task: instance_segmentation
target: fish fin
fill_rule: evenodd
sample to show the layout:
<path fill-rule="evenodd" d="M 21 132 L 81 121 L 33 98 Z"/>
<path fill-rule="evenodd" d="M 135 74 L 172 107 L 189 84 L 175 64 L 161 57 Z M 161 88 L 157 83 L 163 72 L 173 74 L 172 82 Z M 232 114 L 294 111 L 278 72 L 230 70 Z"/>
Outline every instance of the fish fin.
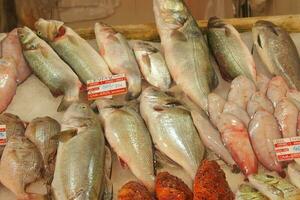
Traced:
<path fill-rule="evenodd" d="M 123 169 L 127 169 L 128 167 L 127 163 L 124 161 L 119 157 L 118 157 L 120 164 L 122 168 Z"/>
<path fill-rule="evenodd" d="M 257 44 L 258 44 L 260 48 L 264 48 L 262 47 L 262 43 L 260 35 L 258 33 L 257 40 Z"/>
<path fill-rule="evenodd" d="M 56 135 L 51 138 L 51 139 L 55 139 L 59 140 L 59 141 L 64 143 L 68 141 L 70 139 L 76 135 L 77 135 L 77 129 L 69 129 L 71 130 L 67 130 L 63 131 Z"/>
<path fill-rule="evenodd" d="M 225 30 L 225 36 L 229 37 L 231 35 L 231 31 L 230 28 L 229 28 L 226 26 L 224 26 Z"/>
<path fill-rule="evenodd" d="M 142 61 L 145 65 L 145 67 L 146 65 L 148 69 L 151 74 L 151 61 L 148 54 L 144 54 L 143 56 L 142 54 Z"/>
<path fill-rule="evenodd" d="M 166 155 L 160 151 L 159 150 L 155 150 L 155 169 L 159 169 L 166 165 L 172 168 L 178 168 L 179 166 L 176 162 L 171 159 Z"/>
<path fill-rule="evenodd" d="M 270 26 L 270 27 L 272 31 L 275 35 L 279 36 L 279 32 L 278 34 L 276 27 L 272 26 Z"/>
<path fill-rule="evenodd" d="M 176 30 L 173 30 L 171 34 L 171 37 L 180 41 L 187 41 L 187 39 L 185 35 L 183 35 L 185 34 L 181 32 Z"/>
<path fill-rule="evenodd" d="M 158 112 L 164 111 L 164 108 L 161 106 L 157 105 L 153 107 L 154 110 Z"/>
<path fill-rule="evenodd" d="M 102 56 L 106 55 L 105 54 L 105 49 L 102 43 L 101 42 L 98 46 L 99 50 L 99 54 Z"/>
<path fill-rule="evenodd" d="M 53 97 L 57 97 L 63 94 L 61 91 L 57 90 L 50 90 L 51 93 Z"/>
<path fill-rule="evenodd" d="M 57 109 L 57 112 L 61 112 L 66 110 L 73 102 L 78 101 L 78 99 L 68 99 L 64 96 L 60 104 Z"/>

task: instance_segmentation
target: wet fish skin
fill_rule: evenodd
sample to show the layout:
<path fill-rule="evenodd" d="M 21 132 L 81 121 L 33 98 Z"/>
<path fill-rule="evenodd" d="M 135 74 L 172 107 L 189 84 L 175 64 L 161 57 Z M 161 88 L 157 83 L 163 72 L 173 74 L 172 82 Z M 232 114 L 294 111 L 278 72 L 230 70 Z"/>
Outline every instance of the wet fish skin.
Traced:
<path fill-rule="evenodd" d="M 155 181 L 154 170 L 152 143 L 150 135 L 143 120 L 139 114 L 132 108 L 128 106 L 114 107 L 114 104 L 109 107 L 103 108 L 100 111 L 100 115 L 104 123 L 105 136 L 110 145 L 114 150 L 117 154 L 120 159 L 125 162 L 134 175 L 151 191 L 154 191 L 154 179 Z"/>
<path fill-rule="evenodd" d="M 269 170 L 278 172 L 280 174 L 284 174 L 283 168 L 281 163 L 277 161 L 274 147 L 273 140 L 281 138 L 281 133 L 275 118 L 272 114 L 264 110 L 258 110 L 254 115 L 249 125 L 249 134 L 252 146 L 257 158 L 261 164 Z"/>
<path fill-rule="evenodd" d="M 213 88 L 214 89 L 218 84 L 218 80 L 209 58 L 209 50 L 203 35 L 196 22 L 188 10 L 185 4 L 182 0 L 167 1 L 163 0 L 153 0 L 154 8 L 154 12 L 156 24 L 160 37 L 163 51 L 171 76 L 178 86 L 200 107 L 207 112 L 207 96 Z"/>
<path fill-rule="evenodd" d="M 300 190 L 293 185 L 285 179 L 284 179 L 268 174 L 258 173 L 260 174 L 254 174 L 248 177 L 250 184 L 254 186 L 257 189 L 264 195 L 273 200 L 298 200 L 300 197 Z"/>
<path fill-rule="evenodd" d="M 265 75 L 261 73 L 256 75 L 258 76 L 257 77 L 256 86 L 258 90 L 261 94 L 266 95 L 267 90 L 270 79 Z"/>
<path fill-rule="evenodd" d="M 272 114 L 273 114 L 274 110 L 273 104 L 272 103 L 264 94 L 260 92 L 257 92 L 253 94 L 249 101 L 247 105 L 247 111 L 250 117 L 252 118 L 257 111 L 261 110 L 265 110 Z"/>
<path fill-rule="evenodd" d="M 277 105 L 280 101 L 280 100 L 286 96 L 288 90 L 289 90 L 288 86 L 284 80 L 281 76 L 275 76 L 270 80 L 267 91 L 267 96 L 272 102 L 275 109 Z"/>
<path fill-rule="evenodd" d="M 200 137 L 205 146 L 211 150 L 218 156 L 226 162 L 229 166 L 234 167 L 236 164 L 231 155 L 224 145 L 221 138 L 220 134 L 217 129 L 213 126 L 204 112 L 192 111 L 191 114 L 194 124 L 198 131 Z"/>
<path fill-rule="evenodd" d="M 243 122 L 233 115 L 226 113 L 222 113 L 220 116 L 219 121 L 217 125 L 219 132 L 220 130 L 222 140 L 228 150 L 231 154 L 234 160 L 239 167 L 246 176 L 257 173 L 258 168 L 258 164 L 257 159 L 251 145 L 248 132 Z"/>
<path fill-rule="evenodd" d="M 184 168 L 184 169 L 190 176 L 193 179 L 196 173 L 198 167 L 204 155 L 205 150 L 195 127 L 189 111 L 184 108 L 178 100 L 153 87 L 148 87 L 141 93 L 140 109 L 141 115 L 145 121 L 151 135 L 155 147 L 172 160 Z"/>
<path fill-rule="evenodd" d="M 0 97 L 0 113 L 2 113 L 8 106 L 16 93 L 17 85 L 17 79 L 16 64 L 13 59 L 7 58 L 6 59 L 0 58 L 0 95 L 1 93 Z"/>
<path fill-rule="evenodd" d="M 71 70 L 67 64 L 63 62 L 60 58 L 48 44 L 37 36 L 33 31 L 26 27 L 18 29 L 18 34 L 21 42 L 23 46 L 23 53 L 25 57 L 31 68 L 34 72 L 45 85 L 50 89 L 51 93 L 55 96 L 62 94 L 64 94 L 64 97 L 59 107 L 58 106 L 58 111 L 62 111 L 66 109 L 71 103 L 79 100 L 79 96 L 81 84 L 78 78 L 75 73 Z"/>
<path fill-rule="evenodd" d="M 251 80 L 246 77 L 241 75 L 237 77 L 232 81 L 229 93 L 227 99 L 227 100 L 235 103 L 242 108 L 246 110 L 247 104 L 250 99 L 255 92 L 256 92 L 256 88 L 254 84 Z"/>
<path fill-rule="evenodd" d="M 107 65 L 101 56 L 82 38 L 70 28 L 64 25 L 64 23 L 60 21 L 39 19 L 35 24 L 35 28 L 37 29 L 37 34 L 42 38 L 48 42 L 51 46 L 64 61 L 69 64 L 69 65 L 79 77 L 82 83 L 86 84 L 88 80 L 93 80 L 101 78 L 101 77 L 110 76 L 111 74 Z"/>
<path fill-rule="evenodd" d="M 159 88 L 162 90 L 166 90 L 170 87 L 172 80 L 171 82 L 171 77 L 166 63 L 164 58 L 159 49 L 148 43 L 140 41 L 139 41 L 134 44 L 133 49 L 138 63 L 142 74 L 147 81 L 149 83 L 154 86 Z"/>
<path fill-rule="evenodd" d="M 230 101 L 227 101 L 224 106 L 223 113 L 228 113 L 233 115 L 239 119 L 244 123 L 245 127 L 248 127 L 249 121 L 250 123 L 250 118 L 247 112 L 242 108 L 235 103 Z"/>
<path fill-rule="evenodd" d="M 220 115 L 223 111 L 226 101 L 222 97 L 215 93 L 210 93 L 208 96 L 208 111 L 211 122 L 215 125 L 213 126 L 217 126 L 218 119 Z"/>
<path fill-rule="evenodd" d="M 104 59 L 108 66 L 110 70 L 113 74 L 125 74 L 127 79 L 128 84 L 128 88 L 127 99 L 132 99 L 138 97 L 141 91 L 141 74 L 138 65 L 133 52 L 128 43 L 126 38 L 122 34 L 117 32 L 111 27 L 106 24 L 102 23 L 95 23 L 95 32 L 96 40 L 100 54 Z"/>
<path fill-rule="evenodd" d="M 300 166 L 296 163 L 290 163 L 288 166 L 287 171 L 289 179 L 293 185 L 294 185 L 299 188 L 300 188 Z"/>
<path fill-rule="evenodd" d="M 296 106 L 286 98 L 282 98 L 280 102 L 277 105 L 275 109 L 274 115 L 277 120 L 281 130 L 283 138 L 296 137 L 297 135 L 297 131 L 298 114 L 299 112 Z"/>
<path fill-rule="evenodd" d="M 300 60 L 298 52 L 294 43 L 288 33 L 282 28 L 268 21 L 259 20 L 255 24 L 252 29 L 253 37 L 254 44 L 258 54 L 270 73 L 274 75 L 281 75 L 285 80 L 290 87 L 296 89 L 300 89 Z"/>
<path fill-rule="evenodd" d="M 26 129 L 25 135 L 38 149 L 42 156 L 44 167 L 43 177 L 48 181 L 46 182 L 51 184 L 53 177 L 55 166 L 55 161 L 58 144 L 58 139 L 54 138 L 60 133 L 60 124 L 55 120 L 49 117 L 40 117 L 33 119 L 29 124 Z"/>
<path fill-rule="evenodd" d="M 67 200 L 71 199 L 86 200 L 97 200 L 102 197 L 103 191 L 104 189 L 105 149 L 104 137 L 100 123 L 97 117 L 89 107 L 87 104 L 81 103 L 73 103 L 64 114 L 62 122 L 62 130 L 66 135 L 60 140 L 56 159 L 56 163 L 53 182 L 52 183 L 52 187 L 53 195 L 55 200 Z M 72 132 L 77 135 L 70 137 L 69 136 Z"/>
<path fill-rule="evenodd" d="M 3 185 L 10 190 L 16 195 L 18 199 L 35 199 L 31 197 L 39 195 L 30 194 L 26 192 L 26 187 L 31 184 L 35 182 L 42 177 L 41 170 L 42 172 L 43 163 L 41 155 L 35 145 L 29 141 L 26 137 L 22 136 L 12 136 L 9 140 L 4 150 L 3 154 L 1 158 L 0 169 L 0 180 Z"/>
<path fill-rule="evenodd" d="M 231 80 L 240 75 L 243 75 L 256 83 L 256 67 L 252 56 L 248 48 L 243 41 L 240 36 L 238 32 L 231 24 L 227 24 L 222 20 L 216 17 L 211 17 L 208 22 L 208 30 L 207 34 L 208 40 L 209 45 L 217 62 L 223 78 L 226 80 Z"/>
<path fill-rule="evenodd" d="M 13 58 L 16 64 L 17 76 L 17 83 L 19 84 L 26 80 L 31 74 L 32 73 L 30 68 L 26 62 L 26 61 L 23 55 L 22 50 L 21 44 L 19 40 L 17 32 L 17 28 L 16 28 L 12 30 L 12 31 L 8 33 L 6 38 L 2 41 L 2 56 L 5 58 Z"/>
<path fill-rule="evenodd" d="M 294 104 L 300 111 L 300 92 L 296 90 L 288 90 L 287 94 L 286 92 L 286 96 L 293 104 L 294 102 Z"/>
<path fill-rule="evenodd" d="M 23 122 L 18 116 L 8 113 L 2 113 L 4 114 L 0 114 L 0 125 L 6 125 L 6 133 L 7 141 L 13 136 L 24 136 L 25 130 L 25 126 Z M 6 146 L 0 146 L 0 156 L 1 156 L 5 147 Z"/>
<path fill-rule="evenodd" d="M 268 200 L 268 198 L 264 196 L 264 195 L 254 188 L 249 185 L 245 184 L 241 184 L 243 185 L 240 185 L 238 190 L 236 194 L 235 200 Z"/>

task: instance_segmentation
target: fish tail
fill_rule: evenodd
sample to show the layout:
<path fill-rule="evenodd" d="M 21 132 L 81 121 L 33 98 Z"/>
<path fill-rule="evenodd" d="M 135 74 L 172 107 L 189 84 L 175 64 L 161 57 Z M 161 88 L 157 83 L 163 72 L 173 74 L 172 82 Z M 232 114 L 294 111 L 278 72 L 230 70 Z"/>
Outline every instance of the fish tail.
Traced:
<path fill-rule="evenodd" d="M 58 108 L 57 109 L 58 112 L 60 112 L 64 111 L 73 103 L 79 100 L 78 96 L 77 98 L 68 98 L 65 96 L 64 96 Z"/>

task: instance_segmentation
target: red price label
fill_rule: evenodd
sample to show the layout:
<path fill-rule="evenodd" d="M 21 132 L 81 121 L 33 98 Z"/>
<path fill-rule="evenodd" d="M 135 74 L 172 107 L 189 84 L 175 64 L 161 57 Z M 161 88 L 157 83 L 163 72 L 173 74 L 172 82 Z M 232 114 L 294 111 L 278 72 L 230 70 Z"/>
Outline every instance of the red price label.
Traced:
<path fill-rule="evenodd" d="M 275 148 L 276 156 L 278 161 L 286 161 L 293 160 L 299 158 L 300 158 L 300 137 L 294 137 L 290 138 L 287 138 L 277 139 L 273 141 Z"/>
<path fill-rule="evenodd" d="M 126 94 L 127 92 L 126 77 L 123 73 L 118 75 L 114 75 L 107 77 L 102 78 L 98 80 L 94 80 L 90 81 L 87 82 L 88 100 L 94 100 L 99 98 L 112 96 L 117 95 Z"/>
<path fill-rule="evenodd" d="M 0 125 L 0 146 L 2 146 L 6 145 L 7 141 L 6 132 L 6 125 Z"/>

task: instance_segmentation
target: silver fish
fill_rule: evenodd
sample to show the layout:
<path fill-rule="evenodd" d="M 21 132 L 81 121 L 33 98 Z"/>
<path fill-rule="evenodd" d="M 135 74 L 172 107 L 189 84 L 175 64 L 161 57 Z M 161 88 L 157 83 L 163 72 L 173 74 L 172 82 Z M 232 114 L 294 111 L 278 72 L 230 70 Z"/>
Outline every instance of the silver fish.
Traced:
<path fill-rule="evenodd" d="M 209 50 L 203 35 L 196 22 L 188 10 L 185 4 L 182 0 L 155 0 L 153 1 L 156 24 L 160 37 L 165 59 L 172 77 L 178 86 L 200 107 L 207 112 L 208 108 L 207 97 L 211 90 L 218 85 L 218 80 L 215 72 L 211 64 L 210 59 Z"/>
<path fill-rule="evenodd" d="M 58 54 L 64 61 L 66 61 L 78 76 L 82 82 L 82 83 L 86 84 L 90 80 L 94 80 L 103 77 L 111 75 L 111 73 L 107 65 L 101 56 L 82 38 L 70 28 L 64 25 L 64 23 L 60 21 L 39 19 L 35 24 L 35 28 L 37 29 L 37 34 L 48 42 L 51 46 Z"/>
<path fill-rule="evenodd" d="M 122 106 L 112 104 L 112 105 L 107 106 L 100 109 L 100 114 L 102 119 L 104 123 L 105 136 L 107 140 L 112 148 L 116 153 L 121 160 L 126 163 L 129 168 L 136 177 L 143 182 L 143 183 L 149 190 L 154 191 L 154 182 L 155 178 L 154 173 L 154 167 L 153 158 L 152 143 L 150 135 L 143 120 L 139 114 L 132 108 L 126 105 Z"/>
<path fill-rule="evenodd" d="M 79 100 L 79 96 L 81 84 L 78 78 L 75 73 L 71 70 L 67 64 L 61 60 L 61 59 L 49 45 L 44 41 L 37 36 L 33 31 L 26 27 L 18 29 L 18 33 L 23 49 L 23 53 L 32 70 L 39 78 L 50 90 L 53 95 L 57 96 L 64 93 L 64 97 L 58 108 L 58 111 L 62 111 L 66 109 L 71 103 Z"/>
<path fill-rule="evenodd" d="M 52 191 L 55 200 L 67 200 L 71 199 L 86 200 L 97 200 L 102 196 L 104 188 L 105 152 L 105 143 L 103 134 L 99 119 L 88 106 L 87 104 L 81 103 L 73 103 L 67 110 L 64 115 L 62 122 L 62 131 L 58 148 L 53 182 L 52 183 Z"/>
<path fill-rule="evenodd" d="M 246 77 L 241 75 L 237 77 L 232 81 L 230 90 L 228 96 L 228 101 L 234 102 L 235 103 L 242 108 L 246 110 L 247 104 L 250 99 L 252 96 L 256 91 L 256 87 L 252 81 Z"/>
<path fill-rule="evenodd" d="M 164 58 L 159 49 L 148 43 L 140 41 L 139 41 L 134 44 L 133 49 L 141 71 L 144 77 L 147 81 L 147 82 L 156 87 L 160 88 L 161 90 L 165 90 L 169 88 L 171 84 L 171 77 L 169 72 Z"/>
<path fill-rule="evenodd" d="M 300 198 L 300 190 L 286 180 L 272 175 L 259 173 L 260 174 L 254 174 L 248 177 L 250 184 L 254 186 L 257 189 L 263 194 L 272 200 L 299 200 Z"/>
<path fill-rule="evenodd" d="M 298 52 L 296 47 L 293 41 L 288 33 L 282 28 L 268 21 L 259 20 L 255 24 L 252 29 L 254 45 L 261 59 L 266 66 L 269 72 L 274 75 L 279 75 L 283 77 L 290 87 L 296 89 L 300 89 L 300 60 Z"/>
<path fill-rule="evenodd" d="M 128 84 L 128 88 L 127 99 L 132 99 L 138 97 L 141 91 L 141 74 L 139 70 L 138 64 L 136 60 L 133 52 L 128 43 L 126 38 L 122 34 L 117 32 L 111 27 L 103 23 L 95 23 L 95 34 L 100 54 L 105 60 L 109 67 L 111 72 L 115 74 L 125 74 L 127 79 Z"/>
<path fill-rule="evenodd" d="M 281 133 L 275 118 L 272 114 L 264 110 L 258 110 L 253 117 L 249 125 L 249 134 L 252 146 L 260 163 L 268 169 L 272 171 L 275 171 L 279 173 L 284 174 L 283 168 L 281 163 L 277 161 L 274 147 L 273 140 L 281 138 Z"/>
<path fill-rule="evenodd" d="M 296 106 L 286 98 L 282 98 L 277 105 L 275 109 L 274 115 L 277 120 L 277 121 L 280 126 L 283 138 L 286 138 L 293 137 L 297 136 L 297 131 L 298 114 L 299 112 Z"/>
<path fill-rule="evenodd" d="M 178 100 L 173 97 L 169 96 L 165 93 L 158 90 L 153 87 L 147 87 L 142 93 L 140 107 L 141 114 L 147 125 L 153 140 L 155 147 L 161 152 L 167 156 L 172 160 L 184 168 L 185 171 L 189 174 L 192 179 L 194 179 L 197 169 L 204 155 L 205 150 L 193 122 L 190 112 L 185 109 Z"/>

